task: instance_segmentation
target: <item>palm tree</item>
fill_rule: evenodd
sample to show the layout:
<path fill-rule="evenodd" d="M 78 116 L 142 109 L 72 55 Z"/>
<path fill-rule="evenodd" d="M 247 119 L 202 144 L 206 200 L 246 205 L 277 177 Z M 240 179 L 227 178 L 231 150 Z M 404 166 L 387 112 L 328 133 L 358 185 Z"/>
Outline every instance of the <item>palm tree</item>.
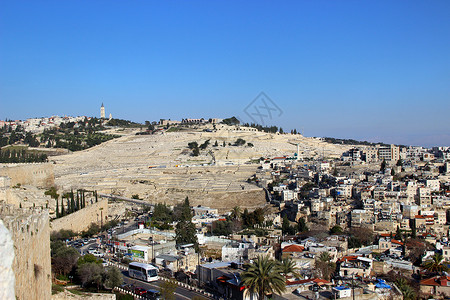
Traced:
<path fill-rule="evenodd" d="M 239 206 L 235 206 L 232 210 L 230 215 L 231 219 L 235 220 L 239 220 L 241 217 L 241 210 Z"/>
<path fill-rule="evenodd" d="M 416 299 L 416 295 L 415 292 L 408 283 L 408 281 L 403 277 L 399 277 L 396 281 L 395 283 L 402 293 L 405 300 L 409 300 Z"/>
<path fill-rule="evenodd" d="M 302 277 L 299 272 L 299 269 L 294 261 L 290 258 L 284 258 L 279 264 L 279 271 L 284 275 L 285 279 L 289 273 L 296 278 L 302 278 Z"/>
<path fill-rule="evenodd" d="M 315 272 L 317 275 L 322 277 L 327 280 L 330 280 L 333 273 L 335 272 L 336 268 L 336 264 L 332 262 L 331 261 L 331 257 L 329 253 L 327 252 L 323 252 L 316 258 L 315 267 Z"/>
<path fill-rule="evenodd" d="M 273 259 L 269 259 L 268 256 L 260 256 L 252 263 L 247 265 L 247 270 L 241 274 L 242 281 L 242 285 L 247 287 L 252 294 L 258 295 L 258 299 L 263 300 L 267 294 L 276 293 L 280 294 L 286 290 L 286 284 L 285 279 L 280 273 L 279 267 L 277 262 Z"/>
<path fill-rule="evenodd" d="M 430 273 L 440 273 L 446 271 L 448 271 L 448 267 L 444 264 L 443 263 L 443 256 L 440 254 L 435 254 L 432 258 L 424 263 L 424 268 Z"/>
<path fill-rule="evenodd" d="M 322 252 L 319 257 L 319 260 L 322 262 L 330 262 L 331 258 L 330 254 L 327 252 Z"/>

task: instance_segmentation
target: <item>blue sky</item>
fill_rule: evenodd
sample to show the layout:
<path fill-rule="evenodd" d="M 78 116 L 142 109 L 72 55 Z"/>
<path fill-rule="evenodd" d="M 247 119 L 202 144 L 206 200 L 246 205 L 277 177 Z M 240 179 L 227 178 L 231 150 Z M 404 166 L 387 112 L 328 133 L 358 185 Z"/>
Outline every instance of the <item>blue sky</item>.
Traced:
<path fill-rule="evenodd" d="M 234 115 L 251 122 L 243 110 L 261 91 L 265 92 L 283 113 L 266 120 L 266 124 L 281 126 L 284 130 L 303 129 L 306 136 L 328 136 L 414 145 L 450 145 L 450 1 L 157 1 L 13 1 L 1 0 L 0 5 L 0 118 L 22 119 L 54 115 L 99 115 L 99 107 L 103 101 L 108 114 L 112 113 L 114 117 L 138 121 L 195 117 L 226 117 Z"/>

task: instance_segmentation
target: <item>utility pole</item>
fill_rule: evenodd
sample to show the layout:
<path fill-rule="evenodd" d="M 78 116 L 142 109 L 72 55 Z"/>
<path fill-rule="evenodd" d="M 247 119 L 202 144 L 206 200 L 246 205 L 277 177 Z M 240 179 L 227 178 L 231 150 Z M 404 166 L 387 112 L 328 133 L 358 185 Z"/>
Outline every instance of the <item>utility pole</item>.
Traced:
<path fill-rule="evenodd" d="M 355 300 L 355 296 L 354 283 L 354 274 L 352 274 L 352 296 L 353 300 Z"/>

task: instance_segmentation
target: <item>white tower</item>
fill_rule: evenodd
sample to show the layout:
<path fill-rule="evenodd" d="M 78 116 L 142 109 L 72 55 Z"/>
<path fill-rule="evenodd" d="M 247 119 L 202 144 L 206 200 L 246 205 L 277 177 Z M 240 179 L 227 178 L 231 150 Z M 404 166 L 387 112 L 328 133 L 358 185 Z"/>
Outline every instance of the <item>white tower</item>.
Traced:
<path fill-rule="evenodd" d="M 105 109 L 103 104 L 102 102 L 100 113 L 100 117 L 103 119 L 105 119 Z"/>

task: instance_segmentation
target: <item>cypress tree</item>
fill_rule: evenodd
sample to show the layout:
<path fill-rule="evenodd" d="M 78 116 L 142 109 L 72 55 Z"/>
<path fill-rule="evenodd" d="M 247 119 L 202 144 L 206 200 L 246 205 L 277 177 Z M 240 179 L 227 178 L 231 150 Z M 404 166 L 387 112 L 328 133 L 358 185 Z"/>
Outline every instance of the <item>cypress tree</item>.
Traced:
<path fill-rule="evenodd" d="M 73 190 L 71 190 L 71 194 L 70 195 L 71 199 L 70 206 L 70 213 L 74 212 L 75 210 L 75 203 Z"/>
<path fill-rule="evenodd" d="M 56 218 L 59 218 L 60 217 L 59 208 L 59 201 L 57 197 L 56 200 Z"/>
<path fill-rule="evenodd" d="M 79 210 L 80 208 L 80 201 L 79 192 L 80 194 L 79 190 L 77 190 L 76 199 L 76 210 Z"/>
<path fill-rule="evenodd" d="M 62 198 L 61 205 L 61 212 L 60 216 L 63 217 L 65 215 L 64 206 L 64 198 Z"/>

